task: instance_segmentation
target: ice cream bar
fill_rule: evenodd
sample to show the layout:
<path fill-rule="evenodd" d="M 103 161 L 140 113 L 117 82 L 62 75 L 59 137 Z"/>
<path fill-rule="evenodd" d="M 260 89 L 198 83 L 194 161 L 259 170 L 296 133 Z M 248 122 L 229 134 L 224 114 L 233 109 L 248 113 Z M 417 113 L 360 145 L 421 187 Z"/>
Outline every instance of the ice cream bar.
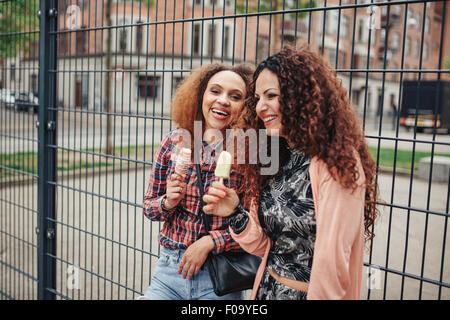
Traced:
<path fill-rule="evenodd" d="M 232 161 L 232 157 L 230 153 L 226 151 L 222 151 L 219 156 L 216 167 L 215 172 L 215 176 L 222 178 L 229 178 Z"/>
<path fill-rule="evenodd" d="M 175 169 L 175 173 L 176 173 L 181 176 L 185 176 L 187 169 L 188 168 L 191 161 L 191 150 L 187 148 L 182 148 L 180 153 L 178 157 Z"/>

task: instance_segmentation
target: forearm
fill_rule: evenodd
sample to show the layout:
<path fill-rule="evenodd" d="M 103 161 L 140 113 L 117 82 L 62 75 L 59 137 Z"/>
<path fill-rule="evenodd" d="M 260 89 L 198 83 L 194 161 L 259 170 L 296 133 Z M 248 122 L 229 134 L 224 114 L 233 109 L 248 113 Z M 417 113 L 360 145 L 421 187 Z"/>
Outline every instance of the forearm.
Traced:
<path fill-rule="evenodd" d="M 163 205 L 165 197 L 165 193 L 164 195 L 144 199 L 143 210 L 145 216 L 149 219 L 153 221 L 166 221 L 173 211 L 174 213 L 175 207 L 169 209 Z"/>

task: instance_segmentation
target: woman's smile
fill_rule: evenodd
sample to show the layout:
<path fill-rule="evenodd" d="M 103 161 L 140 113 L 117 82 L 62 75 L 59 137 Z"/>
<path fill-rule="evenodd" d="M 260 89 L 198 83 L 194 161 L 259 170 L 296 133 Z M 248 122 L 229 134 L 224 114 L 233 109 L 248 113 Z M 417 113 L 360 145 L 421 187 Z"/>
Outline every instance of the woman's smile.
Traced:
<path fill-rule="evenodd" d="M 221 71 L 212 76 L 208 83 L 203 97 L 202 108 L 203 114 L 205 121 L 205 130 L 210 129 L 215 129 L 222 130 L 226 129 L 242 108 L 244 103 L 246 91 L 246 85 L 242 78 L 237 74 L 231 71 Z"/>

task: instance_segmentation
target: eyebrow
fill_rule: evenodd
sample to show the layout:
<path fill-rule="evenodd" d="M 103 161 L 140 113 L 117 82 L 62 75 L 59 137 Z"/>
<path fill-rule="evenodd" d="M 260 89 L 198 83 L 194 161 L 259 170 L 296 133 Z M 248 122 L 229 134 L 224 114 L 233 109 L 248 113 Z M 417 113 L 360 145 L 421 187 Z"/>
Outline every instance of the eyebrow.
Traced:
<path fill-rule="evenodd" d="M 278 91 L 278 89 L 276 88 L 269 88 L 267 89 L 262 93 L 265 94 L 270 90 L 274 90 Z M 256 91 L 255 94 L 258 94 Z"/>
<path fill-rule="evenodd" d="M 242 94 L 243 94 L 243 90 L 242 92 L 239 88 L 234 88 L 229 91 L 237 91 L 241 93 Z M 223 89 L 224 89 L 220 84 L 216 83 L 212 83 L 211 86 L 217 86 Z"/>

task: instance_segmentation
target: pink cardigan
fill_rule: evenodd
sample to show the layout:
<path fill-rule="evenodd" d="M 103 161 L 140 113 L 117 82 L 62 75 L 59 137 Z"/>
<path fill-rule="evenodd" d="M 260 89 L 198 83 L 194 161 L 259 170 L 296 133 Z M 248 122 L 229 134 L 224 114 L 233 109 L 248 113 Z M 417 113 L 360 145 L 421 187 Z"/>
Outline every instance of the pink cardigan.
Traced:
<path fill-rule="evenodd" d="M 361 283 L 363 264 L 364 238 L 364 208 L 365 190 L 363 186 L 365 180 L 362 166 L 358 162 L 359 179 L 357 183 L 361 186 L 354 191 L 344 188 L 332 178 L 325 163 L 314 156 L 311 162 L 309 170 L 315 209 L 316 223 L 316 237 L 310 281 L 307 296 L 307 300 L 318 299 L 348 299 L 355 300 L 360 298 Z M 251 299 L 255 299 L 258 288 L 264 271 L 271 246 L 271 241 L 263 231 L 259 223 L 256 206 L 252 204 L 249 221 L 246 229 L 239 234 L 235 234 L 230 228 L 233 237 L 243 249 L 250 253 L 262 257 L 262 261 L 256 276 Z"/>

